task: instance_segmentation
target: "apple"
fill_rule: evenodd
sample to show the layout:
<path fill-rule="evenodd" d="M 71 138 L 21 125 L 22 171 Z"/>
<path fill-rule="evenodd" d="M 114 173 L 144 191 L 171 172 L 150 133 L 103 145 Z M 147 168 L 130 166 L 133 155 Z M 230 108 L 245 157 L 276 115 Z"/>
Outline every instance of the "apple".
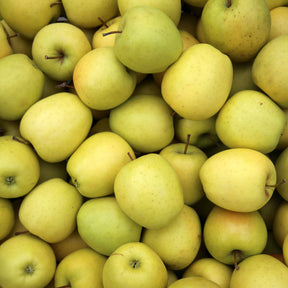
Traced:
<path fill-rule="evenodd" d="M 16 216 L 15 214 L 13 205 L 11 200 L 10 199 L 0 198 L 0 241 L 5 240 L 6 237 L 10 235 L 9 234 L 12 230 L 16 222 Z"/>
<path fill-rule="evenodd" d="M 141 242 L 131 242 L 122 245 L 109 256 L 104 265 L 103 272 L 103 286 L 106 288 L 115 288 L 119 287 L 134 288 L 166 288 L 167 286 L 168 276 L 167 269 L 158 254 L 151 248 L 147 245 Z"/>
<path fill-rule="evenodd" d="M 203 287 L 208 288 L 218 288 L 222 287 L 220 286 L 214 282 L 204 277 L 200 276 L 191 276 L 189 277 L 181 278 L 174 282 L 168 287 L 171 288 L 187 288 L 192 287 L 199 288 Z"/>
<path fill-rule="evenodd" d="M 280 151 L 275 161 L 275 166 L 277 174 L 277 182 L 286 182 L 288 179 L 287 171 L 288 169 L 288 147 Z M 288 184 L 284 183 L 282 184 L 284 185 L 278 185 L 276 188 L 277 191 L 282 198 L 283 199 L 287 201 L 288 201 Z"/>
<path fill-rule="evenodd" d="M 149 229 L 161 229 L 167 225 L 180 213 L 184 206 L 183 191 L 180 180 L 177 173 L 170 163 L 162 156 L 156 153 L 148 153 L 129 162 L 122 167 L 116 176 L 114 184 L 114 191 L 115 197 L 120 207 L 126 215 L 143 227 Z"/>
<path fill-rule="evenodd" d="M 288 5 L 288 1 L 286 0 L 265 0 L 267 3 L 270 10 L 270 11 L 274 8 L 281 6 L 286 6 Z"/>
<path fill-rule="evenodd" d="M 216 114 L 224 104 L 228 97 L 231 88 L 233 75 L 232 63 L 228 56 L 224 54 L 211 45 L 204 43 L 199 43 L 190 47 L 184 51 L 177 61 L 170 66 L 165 73 L 161 85 L 161 89 L 163 98 L 176 113 L 184 118 L 194 120 L 201 120 L 209 118 Z M 209 85 L 207 85 L 207 79 L 209 79 Z"/>
<path fill-rule="evenodd" d="M 253 149 L 245 148 L 231 148 L 216 153 L 209 157 L 200 169 L 200 179 L 202 183 L 205 194 L 210 201 L 219 206 L 226 209 L 238 212 L 251 212 L 259 209 L 265 205 L 270 199 L 277 185 L 276 182 L 277 178 L 275 165 L 266 155 Z"/>
<path fill-rule="evenodd" d="M 270 34 L 271 21 L 269 8 L 266 1 L 260 0 L 250 1 L 248 2 L 244 0 L 208 0 L 203 9 L 201 16 L 201 24 L 205 42 L 210 44 L 224 53 L 229 56 L 232 61 L 239 62 L 245 62 L 251 60 L 267 42 Z"/>
<path fill-rule="evenodd" d="M 287 27 L 288 11 L 288 7 L 286 6 L 279 6 L 270 10 L 271 20 L 271 29 L 270 34 L 269 41 L 277 37 L 278 36 L 288 33 Z"/>
<path fill-rule="evenodd" d="M 9 36 L 8 36 L 6 31 L 3 25 L 2 24 L 3 19 L 1 22 L 0 20 L 0 38 L 1 42 L 0 49 L 0 59 L 6 56 L 13 54 L 13 51 L 11 46 L 9 42 Z"/>
<path fill-rule="evenodd" d="M 240 212 L 230 211 L 217 206 L 215 206 L 210 212 L 205 221 L 203 229 L 203 237 L 205 246 L 213 258 L 225 264 L 231 265 L 234 264 L 236 270 L 238 267 L 238 263 L 249 256 L 262 253 L 266 245 L 268 234 L 265 222 L 261 215 L 258 211 L 248 212 Z"/>
<path fill-rule="evenodd" d="M 287 234 L 284 239 L 282 247 L 282 252 L 284 263 L 287 267 L 288 265 L 288 234 Z"/>
<path fill-rule="evenodd" d="M 56 268 L 56 259 L 53 250 L 47 242 L 33 235 L 27 233 L 15 236 L 8 239 L 0 245 L 0 282 L 3 288 L 35 288 L 44 287 L 53 279 Z"/>
<path fill-rule="evenodd" d="M 280 136 L 278 144 L 276 148 L 276 150 L 283 150 L 288 147 L 288 108 L 283 108 L 283 110 L 286 116 L 286 124 L 283 131 Z"/>
<path fill-rule="evenodd" d="M 78 27 L 72 24 L 64 22 L 58 22 L 56 23 L 52 23 L 43 27 L 42 29 L 38 31 L 33 40 L 32 47 L 32 57 L 38 67 L 47 75 L 53 79 L 60 81 L 68 81 L 73 79 L 73 71 L 76 64 L 80 59 L 83 56 L 92 49 L 90 42 L 83 31 Z"/>

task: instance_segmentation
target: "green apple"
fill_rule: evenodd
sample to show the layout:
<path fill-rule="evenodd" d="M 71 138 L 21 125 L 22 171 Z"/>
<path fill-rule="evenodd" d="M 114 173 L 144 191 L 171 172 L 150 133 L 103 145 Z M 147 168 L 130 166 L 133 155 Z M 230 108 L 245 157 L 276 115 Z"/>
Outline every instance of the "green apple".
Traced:
<path fill-rule="evenodd" d="M 242 261 L 239 265 L 239 270 L 234 270 L 232 274 L 230 284 L 230 288 L 270 288 L 272 287 L 283 288 L 287 287 L 288 279 L 288 267 L 283 263 L 271 255 L 263 254 L 258 255 L 250 256 Z"/>
<path fill-rule="evenodd" d="M 119 287 L 132 288 L 166 288 L 167 286 L 168 275 L 167 270 L 163 262 L 157 253 L 147 245 L 141 242 L 131 242 L 122 245 L 109 256 L 104 265 L 103 272 L 103 286 L 106 288 L 115 288 Z"/>
<path fill-rule="evenodd" d="M 283 150 L 280 153 L 277 157 L 275 163 L 276 170 L 277 174 L 277 182 L 281 183 L 281 181 L 285 181 L 288 180 L 288 174 L 287 176 L 288 166 L 288 147 Z M 278 185 L 276 188 L 277 191 L 281 196 L 284 200 L 288 201 L 288 184 L 284 183 L 282 184 L 284 185 Z"/>
<path fill-rule="evenodd" d="M 200 43 L 187 48 L 176 62 L 169 67 L 165 73 L 161 85 L 161 89 L 163 98 L 176 113 L 184 118 L 195 120 L 201 120 L 209 118 L 216 114 L 224 104 L 227 99 L 232 85 L 233 71 L 232 63 L 228 56 L 224 54 L 211 45 L 204 43 Z M 209 80 L 209 85 L 206 84 Z"/>
<path fill-rule="evenodd" d="M 286 6 L 288 5 L 288 1 L 286 0 L 265 0 L 268 5 L 268 6 L 270 10 L 270 11 L 274 8 L 281 6 Z"/>
<path fill-rule="evenodd" d="M 56 261 L 54 253 L 52 249 L 48 243 L 37 237 L 28 233 L 15 236 L 8 239 L 0 245 L 0 282 L 3 288 L 35 288 L 44 287 L 53 279 L 56 268 Z"/>
<path fill-rule="evenodd" d="M 1 136 L 0 139 L 0 173 L 1 177 L 0 188 L 0 197 L 9 199 L 21 197 L 29 193 L 36 185 L 39 179 L 40 175 L 40 167 L 38 157 L 34 150 L 28 145 L 23 142 L 22 143 L 22 139 L 11 136 Z"/>
<path fill-rule="evenodd" d="M 159 154 L 169 161 L 177 173 L 179 177 L 180 181 L 182 185 L 184 198 L 184 203 L 188 205 L 192 205 L 199 201 L 204 195 L 202 184 L 200 180 L 199 173 L 200 169 L 208 157 L 206 155 L 201 149 L 196 146 L 190 145 L 183 143 L 172 143 L 167 146 L 160 151 Z"/>
<path fill-rule="evenodd" d="M 63 240 L 71 234 L 76 227 L 76 216 L 81 205 L 82 205 L 83 199 L 75 187 L 60 178 L 53 178 L 42 183 L 36 186 L 30 193 L 26 195 L 21 204 L 19 210 L 19 218 L 21 222 L 28 231 L 49 243 L 55 243 Z"/>
<path fill-rule="evenodd" d="M 86 1 L 83 2 L 67 0 L 62 0 L 63 7 L 67 18 L 70 23 L 78 27 L 85 28 L 96 28 L 102 25 L 102 23 L 107 21 L 117 16 L 118 14 L 118 9 L 117 0 Z"/>
<path fill-rule="evenodd" d="M 134 71 L 129 71 L 118 59 L 115 55 L 113 47 L 100 47 L 96 49 L 93 49 L 82 57 L 77 63 L 74 69 L 73 76 L 73 84 L 78 96 L 83 102 L 85 104 L 92 109 L 101 110 L 107 110 L 115 108 L 126 101 L 132 94 L 136 86 L 136 75 Z"/>
<path fill-rule="evenodd" d="M 178 216 L 164 227 L 159 229 L 144 229 L 142 234 L 141 241 L 153 249 L 160 257 L 165 264 L 167 268 L 175 271 L 184 269 L 192 263 L 196 257 L 199 250 L 202 238 L 201 235 L 202 231 L 200 219 L 196 211 L 188 205 L 184 205 L 183 209 Z"/>
<path fill-rule="evenodd" d="M 223 144 L 230 148 L 248 148 L 256 150 L 265 154 L 272 152 L 277 147 L 281 134 L 286 126 L 287 120 L 285 113 L 272 99 L 260 91 L 250 90 L 244 90 L 236 93 L 229 98 L 218 113 L 215 125 L 217 135 Z"/>
<path fill-rule="evenodd" d="M 83 31 L 78 27 L 69 23 L 61 22 L 52 23 L 42 28 L 34 37 L 32 45 L 32 56 L 35 62 L 43 72 L 53 79 L 60 81 L 70 81 L 73 77 L 73 71 L 77 62 L 87 53 L 92 49 L 90 42 Z"/>
<path fill-rule="evenodd" d="M 22 36 L 29 39 L 33 39 L 38 31 L 48 24 L 56 21 L 61 13 L 61 5 L 54 0 L 44 0 L 39 3 L 31 0 L 24 0 L 20 2 L 21 3 L 11 0 L 1 1 L 0 6 L 1 14 L 3 18 L 11 28 Z"/>
<path fill-rule="evenodd" d="M 219 261 L 212 257 L 206 257 L 198 259 L 194 261 L 183 271 L 182 278 L 185 278 L 193 276 L 200 276 L 214 282 L 223 288 L 230 288 L 230 281 L 233 270 L 231 266 L 227 264 L 225 264 Z"/>
<path fill-rule="evenodd" d="M 0 47 L 0 59 L 6 56 L 13 54 L 13 51 L 11 45 L 10 45 L 8 36 L 6 31 L 3 25 L 2 24 L 3 19 L 1 22 L 0 20 L 0 38 L 1 42 Z"/>
<path fill-rule="evenodd" d="M 158 151 L 171 143 L 174 137 L 174 128 L 172 110 L 164 100 L 157 95 L 145 94 L 138 94 L 131 97 L 126 101 L 117 107 L 111 109 L 109 119 L 110 129 L 124 138 L 131 146 L 136 151 L 146 153 Z"/>
<path fill-rule="evenodd" d="M 212 146 L 219 145 L 216 143 L 220 140 L 217 135 L 215 125 L 216 119 L 216 115 L 206 119 L 200 120 L 193 120 L 184 118 L 177 115 L 176 116 L 174 121 L 175 137 L 181 142 L 186 144 L 188 135 L 189 135 L 189 144 L 194 145 L 201 149 L 207 148 Z"/>
<path fill-rule="evenodd" d="M 0 59 L 0 118 L 4 120 L 19 120 L 30 106 L 36 102 L 41 98 L 45 80 L 45 77 L 43 73 L 27 55 L 20 53 L 12 54 Z"/>
<path fill-rule="evenodd" d="M 113 194 L 114 190 L 114 181 L 117 174 L 122 167 L 127 163 L 131 161 L 130 157 L 135 158 L 134 152 L 129 144 L 120 136 L 114 132 L 104 131 L 91 136 L 84 140 L 74 153 L 70 157 L 67 162 L 66 169 L 70 177 L 73 184 L 83 196 L 90 198 L 100 197 Z"/>
<path fill-rule="evenodd" d="M 173 22 L 177 25 L 178 25 L 181 18 L 181 12 L 182 4 L 180 0 L 162 0 L 158 1 L 148 0 L 140 0 L 142 1 L 136 0 L 118 0 L 118 6 L 120 14 L 123 15 L 130 9 L 133 7 L 141 5 L 150 6 L 161 10 L 170 17 Z"/>
<path fill-rule="evenodd" d="M 180 180 L 177 173 L 170 163 L 161 155 L 154 153 L 148 153 L 137 158 L 123 166 L 116 176 L 114 184 L 114 193 L 117 201 L 121 209 L 134 221 L 145 228 L 150 229 L 159 229 L 164 227 L 176 217 L 180 213 L 184 206 L 183 191 Z"/>
<path fill-rule="evenodd" d="M 219 206 L 226 209 L 239 212 L 251 212 L 259 209 L 265 205 L 271 198 L 275 188 L 277 178 L 276 173 L 276 169 L 273 162 L 264 154 L 253 149 L 243 148 L 231 148 L 216 153 L 207 159 L 200 169 L 200 179 L 202 183 L 205 194 L 210 201 Z"/>
<path fill-rule="evenodd" d="M 288 21 L 287 23 L 288 15 L 288 7 L 286 6 L 279 6 L 270 10 L 271 20 L 271 29 L 270 34 L 269 41 L 281 35 L 286 34 L 288 33 L 287 27 Z M 288 1 L 286 1 L 287 3 L 288 5 Z"/>
<path fill-rule="evenodd" d="M 230 211 L 217 206 L 215 206 L 210 212 L 205 221 L 203 229 L 203 237 L 205 246 L 213 258 L 225 264 L 231 265 L 234 264 L 236 269 L 238 269 L 238 263 L 250 255 L 254 255 L 262 253 L 267 243 L 268 233 L 265 222 L 261 215 L 258 211 L 248 212 L 240 212 Z"/>
<path fill-rule="evenodd" d="M 21 119 L 20 124 L 20 132 L 23 138 L 24 138 L 31 143 L 39 156 L 44 160 L 48 162 L 60 162 L 66 160 L 78 147 L 87 136 L 92 125 L 93 118 L 91 110 L 81 101 L 77 95 L 67 92 L 60 92 L 39 100 L 27 110 Z"/>
<path fill-rule="evenodd" d="M 78 231 L 81 237 L 88 245 L 90 247 L 99 253 L 107 256 L 111 255 L 117 248 L 126 243 L 139 241 L 141 235 L 142 227 L 131 219 L 122 211 L 114 196 L 108 197 L 101 197 L 88 200 L 81 206 L 77 215 L 77 223 Z"/>
<path fill-rule="evenodd" d="M 0 198 L 0 241 L 1 241 L 7 237 L 12 230 L 15 224 L 16 220 L 16 216 L 15 214 L 13 205 L 11 200 L 10 199 Z"/>
<path fill-rule="evenodd" d="M 229 56 L 232 61 L 239 62 L 245 62 L 250 60 L 257 55 L 258 51 L 265 45 L 269 37 L 271 24 L 270 11 L 266 1 L 260 0 L 251 1 L 239 0 L 230 1 L 224 0 L 208 0 L 203 9 L 201 16 L 201 24 L 205 41 Z"/>
<path fill-rule="evenodd" d="M 103 268 L 107 258 L 90 248 L 83 248 L 76 251 L 72 252 L 59 262 L 56 268 L 54 279 L 54 283 L 55 287 L 64 287 L 67 285 L 69 285 L 65 287 L 82 288 L 84 287 L 89 288 L 99 288 L 103 287 L 102 278 Z"/>
<path fill-rule="evenodd" d="M 255 58 L 252 67 L 252 77 L 255 84 L 274 101 L 283 108 L 288 108 L 288 99 L 287 95 L 288 87 L 285 76 L 288 72 L 288 56 L 285 49 L 287 45 L 288 41 L 288 35 L 285 34 L 275 38 L 267 43 L 259 52 Z"/>
<path fill-rule="evenodd" d="M 115 38 L 115 42 L 114 47 L 116 55 L 121 62 L 130 69 L 142 73 L 154 73 L 161 72 L 167 69 L 167 67 L 176 61 L 181 54 L 183 49 L 183 43 L 181 35 L 177 27 L 170 17 L 160 9 L 149 6 L 140 6 L 142 5 L 132 7 L 123 15 L 120 23 L 118 32 Z"/>
<path fill-rule="evenodd" d="M 210 288 L 218 288 L 222 287 L 220 286 L 214 282 L 204 277 L 200 276 L 189 276 L 191 277 L 181 278 L 179 279 L 170 285 L 169 288 L 191 288 L 189 287 L 198 288 L 203 288 L 201 287 Z"/>

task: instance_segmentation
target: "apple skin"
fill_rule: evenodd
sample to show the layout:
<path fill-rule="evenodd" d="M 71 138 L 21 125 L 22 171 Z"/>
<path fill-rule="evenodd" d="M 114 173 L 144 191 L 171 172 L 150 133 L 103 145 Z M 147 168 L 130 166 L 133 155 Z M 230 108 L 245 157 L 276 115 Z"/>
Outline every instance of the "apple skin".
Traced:
<path fill-rule="evenodd" d="M 284 180 L 288 180 L 287 174 L 288 168 L 288 147 L 284 149 L 283 149 L 277 157 L 275 162 L 275 166 L 277 173 L 277 183 L 279 183 Z M 283 199 L 287 201 L 288 201 L 288 184 L 286 183 L 282 184 L 284 185 L 278 185 L 276 188 L 277 191 L 282 198 Z"/>
<path fill-rule="evenodd" d="M 103 286 L 106 288 L 115 288 L 119 287 L 134 288 L 149 288 L 154 287 L 165 288 L 167 287 L 168 275 L 167 269 L 157 253 L 147 245 L 141 242 L 131 242 L 121 246 L 112 253 L 105 262 L 103 270 Z"/>
<path fill-rule="evenodd" d="M 16 222 L 16 217 L 13 206 L 12 201 L 9 199 L 0 198 L 0 228 L 1 226 L 0 235 L 0 243 L 8 236 L 9 238 L 9 234 L 12 230 Z"/>
<path fill-rule="evenodd" d="M 192 287 L 199 288 L 203 287 L 208 288 L 218 288 L 222 287 L 220 286 L 214 282 L 204 277 L 200 276 L 189 276 L 191 277 L 187 277 L 179 279 L 171 284 L 169 287 L 170 288 L 187 288 Z"/>

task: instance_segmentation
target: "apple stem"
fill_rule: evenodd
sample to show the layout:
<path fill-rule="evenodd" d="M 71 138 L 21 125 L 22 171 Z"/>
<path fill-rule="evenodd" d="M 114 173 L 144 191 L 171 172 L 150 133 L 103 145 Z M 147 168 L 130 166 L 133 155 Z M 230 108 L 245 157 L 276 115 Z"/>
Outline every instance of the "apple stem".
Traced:
<path fill-rule="evenodd" d="M 26 141 L 22 139 L 17 138 L 19 137 L 13 136 L 12 135 L 12 139 L 20 143 L 28 145 L 29 143 Z"/>
<path fill-rule="evenodd" d="M 23 231 L 19 231 L 14 233 L 15 236 L 28 233 L 30 232 L 27 230 Z"/>
<path fill-rule="evenodd" d="M 74 89 L 74 86 L 69 84 L 71 82 L 69 81 L 65 81 L 57 85 L 56 86 L 57 89 L 64 88 L 70 88 Z"/>
<path fill-rule="evenodd" d="M 45 55 L 45 59 L 60 59 L 64 57 L 64 56 L 62 53 L 61 55 L 53 56 L 51 56 Z"/>
<path fill-rule="evenodd" d="M 122 33 L 122 31 L 109 31 L 111 32 L 102 33 L 103 36 L 106 36 L 111 34 Z"/>
<path fill-rule="evenodd" d="M 57 287 L 54 288 L 68 288 L 72 286 L 69 284 L 66 285 Z"/>
<path fill-rule="evenodd" d="M 131 161 L 133 161 L 134 160 L 129 151 L 128 153 L 127 153 Z"/>
<path fill-rule="evenodd" d="M 189 145 L 189 141 L 191 136 L 189 133 L 187 136 L 186 144 L 185 142 L 184 154 L 188 153 L 187 152 L 188 147 Z"/>
<path fill-rule="evenodd" d="M 227 6 L 228 8 L 231 7 L 231 0 L 227 0 Z"/>
<path fill-rule="evenodd" d="M 100 17 L 98 17 L 98 19 L 102 24 L 104 26 L 107 28 L 109 27 L 105 21 Z"/>
<path fill-rule="evenodd" d="M 8 35 L 7 38 L 8 40 L 12 38 L 14 38 L 20 35 L 18 34 L 20 33 L 14 33 L 16 34 Z"/>
<path fill-rule="evenodd" d="M 280 182 L 273 185 L 266 184 L 265 188 L 274 187 L 275 188 L 285 183 L 286 183 L 286 179 L 282 179 Z M 268 198 L 270 195 L 267 189 L 265 189 L 265 193 Z"/>
<path fill-rule="evenodd" d="M 50 8 L 52 8 L 54 6 L 61 4 L 62 6 L 62 1 L 57 1 L 59 2 L 55 2 L 50 4 Z M 69 285 L 69 287 L 70 287 L 70 286 Z"/>
<path fill-rule="evenodd" d="M 239 251 L 238 250 L 234 250 L 233 252 L 234 258 L 234 266 L 236 270 L 239 270 L 239 267 L 237 263 L 237 255 Z"/>

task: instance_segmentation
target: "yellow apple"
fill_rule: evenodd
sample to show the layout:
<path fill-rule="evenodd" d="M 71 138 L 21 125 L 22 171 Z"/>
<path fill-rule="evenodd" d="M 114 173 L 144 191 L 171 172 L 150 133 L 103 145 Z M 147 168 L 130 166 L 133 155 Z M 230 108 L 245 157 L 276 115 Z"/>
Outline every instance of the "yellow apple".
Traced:
<path fill-rule="evenodd" d="M 12 201 L 9 199 L 0 198 L 0 241 L 6 238 L 12 230 L 16 222 L 16 217 L 13 206 Z"/>
<path fill-rule="evenodd" d="M 276 148 L 279 150 L 283 150 L 288 147 L 288 108 L 284 109 L 283 110 L 286 116 L 287 122 L 286 120 L 286 124 L 283 131 L 280 136 L 278 144 Z"/>
<path fill-rule="evenodd" d="M 288 202 L 284 200 L 282 200 L 277 209 L 275 212 L 272 228 L 274 238 L 279 247 L 283 247 L 283 245 L 285 237 L 288 233 L 288 207 Z"/>
<path fill-rule="evenodd" d="M 220 286 L 214 282 L 207 279 L 207 278 L 200 276 L 191 276 L 189 277 L 181 278 L 174 282 L 168 287 L 171 288 L 187 288 L 191 287 L 196 288 L 203 288 L 201 287 L 210 288 L 218 288 L 222 287 Z"/>
<path fill-rule="evenodd" d="M 281 151 L 281 152 L 277 157 L 275 161 L 275 165 L 277 173 L 277 181 L 278 183 L 282 183 L 284 181 L 288 181 L 288 177 L 287 173 L 288 169 L 288 147 Z M 276 189 L 277 191 L 281 196 L 284 200 L 288 201 L 288 185 L 287 183 L 283 183 L 283 185 L 277 185 Z"/>
<path fill-rule="evenodd" d="M 270 10 L 271 20 L 271 29 L 270 34 L 269 41 L 281 35 L 286 34 L 288 33 L 287 25 L 288 23 L 288 7 L 286 6 L 279 6 Z M 288 0 L 287 3 L 288 5 Z"/>

